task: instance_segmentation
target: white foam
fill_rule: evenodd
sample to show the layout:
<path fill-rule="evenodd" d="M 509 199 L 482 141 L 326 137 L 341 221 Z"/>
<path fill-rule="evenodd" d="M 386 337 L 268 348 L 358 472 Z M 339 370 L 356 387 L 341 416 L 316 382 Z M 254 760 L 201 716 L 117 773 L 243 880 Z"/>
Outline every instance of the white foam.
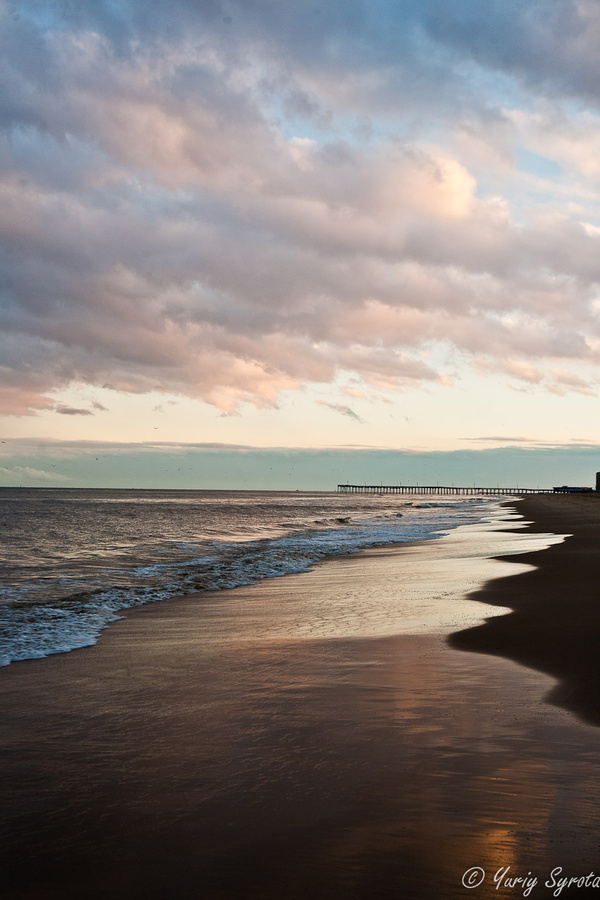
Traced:
<path fill-rule="evenodd" d="M 0 609 L 0 666 L 12 661 L 38 658 L 95 644 L 101 632 L 127 608 L 191 592 L 232 588 L 255 583 L 263 579 L 307 571 L 315 564 L 327 557 L 357 552 L 367 548 L 391 543 L 433 539 L 461 524 L 479 521 L 482 515 L 500 507 L 494 502 L 481 501 L 477 504 L 450 503 L 424 504 L 418 507 L 403 503 L 403 514 L 382 510 L 380 514 L 362 518 L 338 515 L 323 517 L 316 527 L 312 518 L 310 527 L 256 540 L 211 540 L 198 543 L 187 541 L 171 542 L 170 546 L 177 550 L 177 557 L 169 560 L 167 550 L 161 555 L 155 547 L 155 561 L 127 570 L 115 569 L 114 561 L 100 575 L 91 573 L 88 581 L 63 579 L 64 583 L 76 586 L 77 592 L 48 603 L 36 603 L 27 584 L 6 594 Z"/>

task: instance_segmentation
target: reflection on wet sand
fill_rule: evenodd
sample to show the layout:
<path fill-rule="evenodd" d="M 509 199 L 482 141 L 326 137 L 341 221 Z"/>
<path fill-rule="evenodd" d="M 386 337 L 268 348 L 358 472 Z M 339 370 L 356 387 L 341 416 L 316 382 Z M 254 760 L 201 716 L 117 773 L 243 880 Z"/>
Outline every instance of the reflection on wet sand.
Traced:
<path fill-rule="evenodd" d="M 457 652 L 446 645 L 443 633 L 371 637 L 363 635 L 365 622 L 387 622 L 392 614 L 411 622 L 423 613 L 419 582 L 437 585 L 439 616 L 474 616 L 461 599 L 448 614 L 463 585 L 477 580 L 488 561 L 468 558 L 466 547 L 481 549 L 472 533 L 461 549 L 460 537 L 415 548 L 331 562 L 308 574 L 205 598 L 192 598 L 145 608 L 113 628 L 99 647 L 9 669 L 0 681 L 7 726 L 0 747 L 4 776 L 0 797 L 7 811 L 5 896 L 11 898 L 178 898 L 304 900 L 308 897 L 364 900 L 517 896 L 508 888 L 495 889 L 493 874 L 506 866 L 514 876 L 538 875 L 541 885 L 555 865 L 579 875 L 599 864 L 597 844 L 600 803 L 599 731 L 540 701 L 552 684 L 548 678 L 498 658 Z M 310 638 L 280 632 L 320 614 L 326 632 L 336 603 L 346 624 L 359 623 L 358 633 Z M 475 866 L 485 871 L 485 881 L 474 890 L 462 886 L 463 875 Z M 356 597 L 367 597 L 359 617 L 351 618 Z M 542 885 L 533 896 L 551 896 Z"/>

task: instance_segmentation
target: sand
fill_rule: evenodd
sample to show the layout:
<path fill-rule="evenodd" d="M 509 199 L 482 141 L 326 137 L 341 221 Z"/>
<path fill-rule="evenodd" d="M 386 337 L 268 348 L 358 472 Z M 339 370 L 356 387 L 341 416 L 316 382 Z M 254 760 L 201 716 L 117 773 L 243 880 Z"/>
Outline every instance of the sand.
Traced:
<path fill-rule="evenodd" d="M 600 725 L 600 496 L 594 493 L 586 495 L 540 495 L 522 500 L 517 505 L 519 512 L 532 522 L 530 530 L 565 532 L 571 536 L 540 554 L 526 555 L 519 558 L 536 566 L 536 570 L 491 582 L 472 598 L 484 602 L 514 609 L 512 615 L 492 618 L 482 626 L 457 635 L 450 642 L 457 648 L 501 655 L 542 671 L 559 680 L 548 699 L 572 711 L 593 724 Z"/>
<path fill-rule="evenodd" d="M 440 541 L 329 561 L 311 572 L 232 591 L 181 599 L 139 609 L 106 631 L 96 647 L 4 668 L 0 673 L 4 728 L 0 738 L 3 872 L 2 898 L 131 898 L 135 900 L 266 898 L 277 900 L 316 898 L 438 898 L 522 896 L 522 891 L 497 890 L 492 876 L 503 867 L 540 880 L 532 896 L 553 896 L 543 883 L 557 866 L 579 877 L 600 866 L 598 849 L 600 790 L 597 728 L 543 698 L 558 695 L 552 674 L 577 687 L 578 705 L 561 689 L 565 704 L 592 719 L 591 659 L 582 651 L 583 669 L 576 671 L 576 641 L 587 647 L 594 600 L 573 573 L 592 572 L 596 551 L 589 542 L 600 525 L 600 507 L 584 498 L 531 499 L 522 505 L 539 530 L 582 534 L 530 557 L 539 570 L 524 568 L 521 557 L 499 562 L 463 558 L 466 543 L 483 556 L 487 541 L 478 530 L 455 532 Z M 395 635 L 390 615 L 374 616 L 374 610 L 394 608 L 403 592 L 410 599 L 411 634 Z M 501 657 L 455 649 L 486 642 L 493 653 L 520 657 L 538 648 L 526 667 Z M 463 874 L 475 865 L 485 870 L 486 880 L 474 891 L 462 886 Z M 519 574 L 492 582 L 474 599 L 464 595 L 483 579 L 513 570 Z M 440 610 L 451 604 L 455 612 L 436 630 L 428 596 Z M 476 600 L 518 608 L 518 614 L 485 607 Z M 587 614 L 587 627 L 569 626 L 570 616 Z M 305 630 L 316 609 L 321 623 L 312 635 Z M 555 622 L 557 641 L 541 650 L 551 631 L 549 619 Z M 508 624 L 520 616 L 516 648 L 508 640 L 515 630 Z M 474 625 L 490 612 L 500 613 L 482 627 Z M 447 631 L 463 631 L 448 644 Z M 584 896 L 582 888 L 560 896 Z M 347 610 L 335 626 L 337 608 Z"/>

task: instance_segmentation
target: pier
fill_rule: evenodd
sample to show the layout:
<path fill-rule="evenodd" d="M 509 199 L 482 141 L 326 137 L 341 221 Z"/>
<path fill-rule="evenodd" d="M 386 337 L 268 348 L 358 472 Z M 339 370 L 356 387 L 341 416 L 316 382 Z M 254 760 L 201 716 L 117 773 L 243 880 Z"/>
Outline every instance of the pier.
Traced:
<path fill-rule="evenodd" d="M 441 495 L 496 496 L 502 495 L 515 496 L 530 494 L 553 493 L 553 489 L 509 487 L 480 487 L 416 485 L 365 485 L 337 484 L 337 493 L 366 494 L 373 494 L 377 495 L 394 494 Z"/>

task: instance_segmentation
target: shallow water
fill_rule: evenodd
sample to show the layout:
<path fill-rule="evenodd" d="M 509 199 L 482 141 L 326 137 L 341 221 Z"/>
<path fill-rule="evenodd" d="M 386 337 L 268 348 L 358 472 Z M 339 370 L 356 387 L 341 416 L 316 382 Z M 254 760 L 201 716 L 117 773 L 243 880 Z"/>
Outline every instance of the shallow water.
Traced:
<path fill-rule="evenodd" d="M 498 501 L 470 498 L 426 500 L 419 498 L 339 495 L 332 493 L 1 489 L 0 498 L 0 665 L 95 644 L 101 631 L 125 609 L 185 593 L 229 588 L 306 570 L 324 558 L 391 543 L 433 539 L 460 524 L 478 521 L 483 516 L 497 513 Z"/>

